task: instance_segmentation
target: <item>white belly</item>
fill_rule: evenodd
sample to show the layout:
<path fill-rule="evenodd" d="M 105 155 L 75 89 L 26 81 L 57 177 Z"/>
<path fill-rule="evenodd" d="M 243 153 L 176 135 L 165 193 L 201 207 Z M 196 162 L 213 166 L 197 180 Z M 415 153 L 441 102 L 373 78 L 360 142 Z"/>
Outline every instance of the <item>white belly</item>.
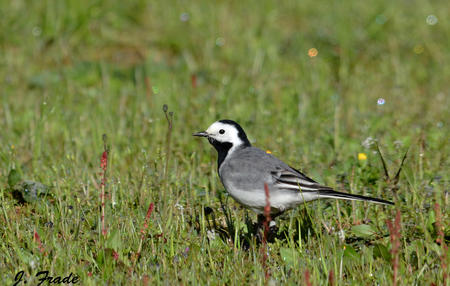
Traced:
<path fill-rule="evenodd" d="M 269 200 L 272 213 L 282 212 L 283 211 L 294 208 L 302 203 L 318 199 L 318 195 L 315 193 L 303 192 L 305 193 L 290 191 L 271 191 L 269 195 Z M 230 184 L 224 184 L 227 191 L 236 201 L 245 206 L 260 214 L 264 212 L 264 208 L 266 205 L 266 198 L 264 189 L 252 190 L 244 190 L 237 188 Z"/>

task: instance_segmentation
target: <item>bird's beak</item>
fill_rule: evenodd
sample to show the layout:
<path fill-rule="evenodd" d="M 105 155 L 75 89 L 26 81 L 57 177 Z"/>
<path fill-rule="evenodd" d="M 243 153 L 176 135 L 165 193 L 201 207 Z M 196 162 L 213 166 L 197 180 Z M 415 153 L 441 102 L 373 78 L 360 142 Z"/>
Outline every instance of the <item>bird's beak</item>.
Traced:
<path fill-rule="evenodd" d="M 207 137 L 209 136 L 207 132 L 203 131 L 201 132 L 199 132 L 193 133 L 193 136 L 203 137 Z"/>

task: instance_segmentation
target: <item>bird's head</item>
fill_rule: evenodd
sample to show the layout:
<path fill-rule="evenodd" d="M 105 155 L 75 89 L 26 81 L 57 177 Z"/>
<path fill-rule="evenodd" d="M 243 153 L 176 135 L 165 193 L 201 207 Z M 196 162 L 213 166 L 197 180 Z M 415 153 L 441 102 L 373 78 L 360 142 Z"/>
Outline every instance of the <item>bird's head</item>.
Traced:
<path fill-rule="evenodd" d="M 217 121 L 210 125 L 206 131 L 198 132 L 192 135 L 195 136 L 206 137 L 208 140 L 219 152 L 224 149 L 228 151 L 232 148 L 243 146 L 250 146 L 250 143 L 244 131 L 240 125 L 234 121 L 225 119 Z"/>

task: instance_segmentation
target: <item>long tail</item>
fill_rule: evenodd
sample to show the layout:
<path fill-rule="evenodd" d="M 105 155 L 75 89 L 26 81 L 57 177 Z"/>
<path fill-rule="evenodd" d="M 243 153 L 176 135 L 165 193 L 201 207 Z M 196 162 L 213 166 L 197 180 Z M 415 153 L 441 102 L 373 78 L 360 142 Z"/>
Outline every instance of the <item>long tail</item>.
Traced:
<path fill-rule="evenodd" d="M 329 189 L 320 189 L 319 191 L 318 189 L 319 198 L 330 198 L 348 200 L 366 201 L 385 205 L 394 205 L 394 203 L 386 200 L 375 198 L 359 195 L 350 194 L 341 192 L 339 192 Z"/>

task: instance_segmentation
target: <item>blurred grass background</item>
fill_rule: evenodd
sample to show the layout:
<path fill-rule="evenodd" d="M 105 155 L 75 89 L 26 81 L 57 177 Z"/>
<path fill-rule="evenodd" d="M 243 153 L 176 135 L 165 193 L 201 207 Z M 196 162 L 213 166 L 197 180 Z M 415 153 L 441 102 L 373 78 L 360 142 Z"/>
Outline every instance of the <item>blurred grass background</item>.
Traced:
<path fill-rule="evenodd" d="M 392 199 L 394 195 L 383 179 L 382 167 L 373 147 L 361 144 L 369 137 L 379 142 L 390 171 L 394 175 L 404 153 L 411 147 L 401 178 L 396 205 L 402 212 L 402 247 L 400 269 L 403 285 L 442 284 L 442 250 L 436 242 L 434 203 L 440 203 L 444 222 L 448 220 L 450 31 L 448 1 L 300 1 L 36 1 L 0 1 L 0 127 L 0 186 L 2 190 L 2 211 L 0 275 L 4 283 L 12 283 L 15 273 L 23 269 L 30 280 L 39 270 L 51 270 L 54 275 L 67 275 L 72 272 L 80 276 L 83 285 L 137 283 L 149 278 L 149 282 L 217 284 L 263 283 L 259 247 L 253 240 L 246 251 L 231 234 L 230 240 L 207 237 L 214 231 L 202 208 L 212 207 L 218 225 L 225 225 L 219 197 L 225 195 L 216 173 L 215 151 L 206 143 L 191 137 L 192 132 L 203 130 L 216 120 L 228 118 L 239 122 L 247 132 L 253 144 L 298 167 L 320 182 L 346 191 Z M 359 203 L 324 201 L 308 204 L 316 232 L 303 239 L 295 239 L 296 225 L 304 225 L 301 206 L 278 222 L 293 235 L 270 244 L 269 265 L 273 283 L 298 283 L 307 268 L 315 285 L 326 284 L 329 271 L 333 270 L 338 284 L 390 284 L 392 279 L 390 257 L 376 254 L 391 247 L 385 220 L 392 217 L 393 209 Z M 8 192 L 7 178 L 11 169 L 17 169 L 23 177 L 52 186 L 53 199 L 48 202 L 18 205 Z M 104 132 L 111 147 L 107 192 L 106 220 L 110 232 L 105 240 L 99 233 L 99 191 L 96 187 Z M 174 116 L 168 179 L 164 177 L 167 123 L 161 109 L 167 103 Z M 140 240 L 140 230 L 150 201 L 156 203 L 140 259 L 133 268 L 133 258 Z M 227 203 L 237 230 L 246 233 L 245 212 L 230 199 Z M 351 228 L 363 222 L 377 230 L 377 234 L 361 239 Z M 39 233 L 48 255 L 41 254 L 33 239 L 34 229 Z M 357 242 L 340 241 L 337 234 L 341 228 Z M 121 257 L 117 260 L 104 249 L 113 249 Z M 357 153 L 367 153 L 367 160 L 358 160 Z"/>

